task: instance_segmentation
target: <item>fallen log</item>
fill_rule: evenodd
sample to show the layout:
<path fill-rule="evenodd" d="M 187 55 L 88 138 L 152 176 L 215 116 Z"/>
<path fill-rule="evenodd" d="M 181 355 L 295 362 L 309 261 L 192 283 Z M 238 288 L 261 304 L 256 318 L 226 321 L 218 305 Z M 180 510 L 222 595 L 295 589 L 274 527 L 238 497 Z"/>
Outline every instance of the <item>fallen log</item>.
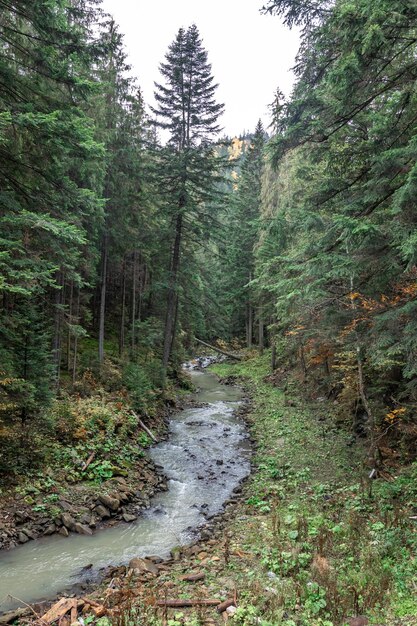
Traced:
<path fill-rule="evenodd" d="M 60 619 L 70 611 L 74 608 L 76 609 L 77 605 L 77 598 L 69 598 L 63 597 L 49 609 L 40 619 L 43 623 L 49 624 Z"/>
<path fill-rule="evenodd" d="M 236 360 L 241 361 L 242 357 L 238 355 L 233 354 L 220 349 L 217 347 L 209 344 L 195 337 L 194 340 L 198 343 L 213 350 L 218 352 L 223 355 Z"/>
<path fill-rule="evenodd" d="M 191 574 L 181 576 L 181 580 L 188 582 L 194 582 L 202 580 L 206 579 L 205 578 L 205 573 L 201 572 L 197 573 Z"/>
<path fill-rule="evenodd" d="M 95 451 L 91 453 L 87 460 L 83 465 L 81 469 L 82 473 L 83 472 L 89 467 L 90 463 L 94 460 L 96 453 Z"/>
<path fill-rule="evenodd" d="M 235 599 L 231 598 L 228 599 L 221 603 L 216 607 L 216 611 L 220 614 L 224 612 L 228 607 L 237 605 Z"/>
<path fill-rule="evenodd" d="M 146 426 L 137 414 L 133 411 L 131 411 L 134 416 L 137 420 L 139 425 L 150 437 L 156 444 L 158 441 L 157 439 L 147 426 Z"/>
<path fill-rule="evenodd" d="M 19 618 L 25 617 L 30 614 L 31 610 L 30 609 L 25 607 L 26 608 L 19 608 L 12 611 L 10 611 L 0 616 L 0 625 L 5 625 Z"/>
<path fill-rule="evenodd" d="M 182 599 L 177 599 L 173 600 L 159 600 L 155 603 L 158 607 L 177 608 L 181 608 L 197 606 L 218 606 L 220 601 L 213 599 L 207 599 L 209 600 L 199 599 L 188 600 Z"/>

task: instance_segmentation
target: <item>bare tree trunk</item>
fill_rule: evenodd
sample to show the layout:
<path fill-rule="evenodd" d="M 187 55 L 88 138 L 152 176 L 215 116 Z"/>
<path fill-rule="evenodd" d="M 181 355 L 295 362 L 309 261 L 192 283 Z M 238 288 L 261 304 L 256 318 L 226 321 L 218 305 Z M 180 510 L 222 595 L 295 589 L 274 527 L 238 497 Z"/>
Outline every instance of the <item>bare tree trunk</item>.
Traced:
<path fill-rule="evenodd" d="M 164 336 L 163 359 L 162 363 L 165 377 L 170 356 L 174 338 L 175 326 L 175 312 L 177 292 L 178 276 L 180 261 L 180 252 L 182 232 L 182 213 L 180 212 L 177 217 L 175 231 L 175 236 L 171 263 L 170 272 L 170 279 L 168 291 Z"/>
<path fill-rule="evenodd" d="M 68 321 L 67 344 L 67 371 L 69 372 L 71 368 L 71 337 L 72 339 L 71 330 L 71 326 L 73 323 L 72 314 L 73 316 L 73 296 L 74 284 L 71 280 L 70 294 L 69 298 Z"/>
<path fill-rule="evenodd" d="M 72 375 L 72 383 L 75 384 L 77 368 L 78 344 L 78 332 L 76 332 L 74 340 L 73 352 Z M 76 322 L 78 326 L 80 323 L 80 287 L 78 287 L 77 299 L 76 306 Z"/>
<path fill-rule="evenodd" d="M 258 331 L 259 329 L 258 344 L 259 350 L 261 354 L 263 354 L 265 342 L 264 329 L 264 324 L 263 311 L 262 307 L 260 307 L 259 312 Z"/>
<path fill-rule="evenodd" d="M 60 289 L 56 289 L 55 296 L 55 315 L 54 328 L 53 349 L 52 347 L 53 355 L 53 359 L 55 367 L 56 384 L 56 388 L 59 389 L 60 379 L 61 350 L 62 336 L 62 309 L 64 285 L 64 279 L 62 273 L 60 272 L 57 278 L 57 283 L 60 284 Z"/>
<path fill-rule="evenodd" d="M 122 356 L 124 350 L 125 342 L 125 316 L 126 294 L 126 260 L 127 259 L 123 258 L 122 271 L 122 292 L 121 315 L 119 335 L 119 356 Z"/>
<path fill-rule="evenodd" d="M 277 357 L 276 351 L 276 347 L 274 338 L 272 339 L 271 354 L 271 368 L 272 372 L 274 372 L 276 368 L 276 355 Z"/>
<path fill-rule="evenodd" d="M 135 334 L 136 312 L 136 300 L 137 278 L 137 253 L 135 249 L 133 256 L 133 272 L 132 295 L 132 302 L 131 325 L 131 349 L 133 354 L 135 350 Z"/>
<path fill-rule="evenodd" d="M 107 235 L 105 235 L 103 241 L 102 263 L 101 274 L 100 304 L 99 325 L 98 349 L 99 363 L 101 365 L 104 359 L 104 345 L 105 323 L 106 294 L 107 276 L 108 252 L 108 242 Z"/>

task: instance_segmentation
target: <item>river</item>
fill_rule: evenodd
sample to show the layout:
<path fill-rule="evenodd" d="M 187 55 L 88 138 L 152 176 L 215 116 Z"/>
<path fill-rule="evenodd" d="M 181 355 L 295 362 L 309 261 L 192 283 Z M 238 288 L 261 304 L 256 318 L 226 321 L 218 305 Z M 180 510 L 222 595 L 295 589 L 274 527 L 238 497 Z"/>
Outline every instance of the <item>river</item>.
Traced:
<path fill-rule="evenodd" d="M 200 406 L 183 409 L 170 418 L 168 439 L 150 448 L 149 453 L 154 462 L 161 466 L 168 479 L 168 491 L 160 493 L 152 499 L 151 505 L 136 522 L 98 531 L 92 536 L 72 534 L 66 538 L 56 535 L 35 540 L 7 552 L 0 553 L 0 614 L 19 605 L 7 596 L 14 596 L 28 603 L 55 596 L 109 565 L 127 564 L 134 556 L 158 555 L 163 558 L 168 557 L 172 547 L 189 543 L 196 538 L 196 531 L 207 519 L 222 510 L 224 503 L 239 484 L 250 472 L 250 448 L 244 423 L 235 412 L 244 397 L 240 388 L 220 384 L 214 375 L 206 371 L 193 370 L 190 374 L 198 390 L 193 397 Z M 82 573 L 83 566 L 91 565 L 88 572 Z"/>

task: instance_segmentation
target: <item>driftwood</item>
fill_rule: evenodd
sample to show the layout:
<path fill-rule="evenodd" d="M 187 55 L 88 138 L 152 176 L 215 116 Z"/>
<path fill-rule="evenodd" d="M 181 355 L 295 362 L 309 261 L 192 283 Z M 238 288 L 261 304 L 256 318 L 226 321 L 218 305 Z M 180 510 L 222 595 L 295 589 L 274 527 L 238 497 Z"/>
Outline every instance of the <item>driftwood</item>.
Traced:
<path fill-rule="evenodd" d="M 83 465 L 81 469 L 82 472 L 86 470 L 90 464 L 94 459 L 96 454 L 95 450 L 94 452 L 91 453 L 87 460 Z"/>
<path fill-rule="evenodd" d="M 237 605 L 235 599 L 231 598 L 232 599 L 228 599 L 218 605 L 216 609 L 219 614 L 223 613 L 228 607 Z"/>
<path fill-rule="evenodd" d="M 206 600 L 202 599 L 187 600 L 183 599 L 177 599 L 173 600 L 158 600 L 155 604 L 159 607 L 176 608 L 180 608 L 198 606 L 219 606 L 219 601 L 214 599 L 210 599 Z"/>
<path fill-rule="evenodd" d="M 77 610 L 77 598 L 62 598 L 49 609 L 41 618 L 42 623 L 49 624 L 60 619 L 70 611 L 73 615 L 73 610 Z"/>
<path fill-rule="evenodd" d="M 107 608 L 97 602 L 86 597 L 81 598 L 85 603 L 86 604 L 91 606 L 91 610 L 94 614 L 96 617 L 100 617 L 104 616 L 107 612 Z"/>
<path fill-rule="evenodd" d="M 205 578 L 205 574 L 202 572 L 197 572 L 199 573 L 190 574 L 182 576 L 181 575 L 181 580 L 188 582 L 194 582 L 202 580 L 206 579 Z"/>
<path fill-rule="evenodd" d="M 28 608 L 19 608 L 12 611 L 10 611 L 0 616 L 0 625 L 5 625 L 19 618 L 24 617 L 30 614 L 31 610 Z"/>
<path fill-rule="evenodd" d="M 195 337 L 194 340 L 198 343 L 203 345 L 213 350 L 218 352 L 223 355 L 228 357 L 239 361 L 242 360 L 241 356 L 230 353 L 222 350 L 215 346 L 209 344 Z"/>
<path fill-rule="evenodd" d="M 131 411 L 134 416 L 137 420 L 139 425 L 150 437 L 156 444 L 158 441 L 157 439 L 147 426 L 146 426 L 136 413 L 133 411 Z"/>

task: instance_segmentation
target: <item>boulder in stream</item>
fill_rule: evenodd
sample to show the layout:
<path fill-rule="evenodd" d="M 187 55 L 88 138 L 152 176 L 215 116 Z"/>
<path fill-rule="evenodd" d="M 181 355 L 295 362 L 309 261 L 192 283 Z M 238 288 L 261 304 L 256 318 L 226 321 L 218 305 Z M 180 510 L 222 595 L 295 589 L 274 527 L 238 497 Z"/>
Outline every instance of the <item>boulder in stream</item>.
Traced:
<path fill-rule="evenodd" d="M 120 501 L 118 498 L 105 494 L 100 494 L 99 497 L 100 502 L 111 511 L 116 512 L 120 507 Z"/>
<path fill-rule="evenodd" d="M 158 575 L 159 571 L 158 567 L 151 561 L 147 559 L 137 558 L 132 559 L 129 563 L 129 568 L 134 570 L 136 574 L 143 573 L 150 573 L 154 575 Z"/>
<path fill-rule="evenodd" d="M 101 503 L 94 508 L 94 512 L 102 519 L 107 519 L 111 517 L 110 511 L 104 506 Z"/>

